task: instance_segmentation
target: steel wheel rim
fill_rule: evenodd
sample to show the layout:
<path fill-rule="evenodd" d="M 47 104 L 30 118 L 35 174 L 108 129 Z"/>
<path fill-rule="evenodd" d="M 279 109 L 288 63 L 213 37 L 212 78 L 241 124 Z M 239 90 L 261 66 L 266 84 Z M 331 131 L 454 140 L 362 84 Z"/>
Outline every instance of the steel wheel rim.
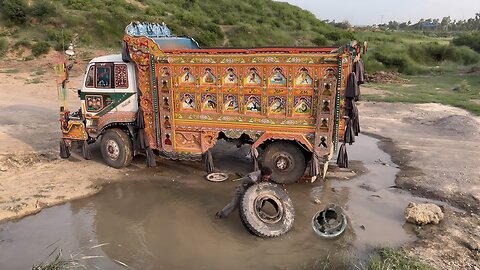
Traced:
<path fill-rule="evenodd" d="M 259 197 L 255 199 L 254 206 L 256 216 L 262 221 L 266 223 L 272 224 L 276 223 L 282 219 L 284 214 L 282 202 L 276 197 L 271 195 L 265 195 L 263 196 L 259 196 Z M 273 214 L 268 213 L 264 211 L 265 203 L 269 202 L 275 209 L 276 212 Z"/>
<path fill-rule="evenodd" d="M 107 156 L 113 160 L 117 160 L 119 158 L 120 154 L 120 150 L 118 144 L 113 140 L 108 140 L 106 144 Z"/>
<path fill-rule="evenodd" d="M 220 182 L 224 181 L 228 179 L 228 175 L 224 173 L 212 173 L 208 174 L 207 177 L 206 177 L 208 181 L 216 182 Z"/>

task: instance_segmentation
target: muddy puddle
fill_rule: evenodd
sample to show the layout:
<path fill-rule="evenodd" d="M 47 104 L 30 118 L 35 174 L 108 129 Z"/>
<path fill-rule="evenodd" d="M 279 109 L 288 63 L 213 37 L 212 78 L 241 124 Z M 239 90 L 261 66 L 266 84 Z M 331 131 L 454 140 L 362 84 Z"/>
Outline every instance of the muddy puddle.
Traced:
<path fill-rule="evenodd" d="M 60 248 L 64 257 L 71 257 L 89 269 L 163 269 L 304 269 L 321 268 L 326 264 L 335 269 L 349 269 L 360 263 L 374 247 L 383 246 L 395 247 L 415 239 L 410 226 L 405 224 L 402 212 L 410 201 L 424 202 L 426 199 L 414 198 L 408 193 L 393 187 L 395 175 L 399 170 L 387 154 L 378 148 L 376 139 L 361 135 L 355 144 L 348 147 L 351 169 L 361 172 L 359 176 L 349 179 L 352 174 L 347 170 L 332 170 L 330 179 L 324 182 L 318 181 L 312 184 L 304 183 L 287 186 L 287 191 L 294 203 L 296 214 L 294 228 L 286 235 L 273 239 L 262 239 L 249 234 L 243 226 L 238 213 L 234 212 L 228 219 L 216 220 L 213 215 L 230 200 L 237 182 L 212 183 L 204 180 L 201 163 L 164 161 L 155 168 L 143 169 L 126 175 L 131 181 L 106 185 L 98 195 L 47 209 L 18 221 L 0 224 L 0 269 L 30 269 L 32 265 L 45 261 L 51 253 L 56 254 Z M 311 220 L 313 215 L 328 203 L 335 203 L 343 207 L 348 216 L 349 225 L 345 233 L 336 240 L 326 240 L 319 237 L 312 231 Z M 235 173 L 246 174 L 251 165 L 245 157 L 248 152 L 248 147 L 239 148 L 231 147 L 225 149 L 220 146 L 214 153 L 218 169 L 231 173 L 230 179 L 238 178 Z"/>

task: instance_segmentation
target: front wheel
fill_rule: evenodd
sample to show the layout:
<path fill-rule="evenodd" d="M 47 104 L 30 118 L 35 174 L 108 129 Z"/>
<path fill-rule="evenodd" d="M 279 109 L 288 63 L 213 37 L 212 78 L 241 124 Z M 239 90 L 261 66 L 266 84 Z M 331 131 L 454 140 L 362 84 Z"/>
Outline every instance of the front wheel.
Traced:
<path fill-rule="evenodd" d="M 132 142 L 129 137 L 125 132 L 120 129 L 113 128 L 106 131 L 101 140 L 101 150 L 102 156 L 106 163 L 110 166 L 116 168 L 121 168 L 129 165 L 133 157 Z"/>
<path fill-rule="evenodd" d="M 300 148 L 294 144 L 289 142 L 278 141 L 267 146 L 263 156 L 263 165 L 271 168 L 273 172 L 272 175 L 272 180 L 278 183 L 285 184 L 295 183 L 305 173 L 306 163 L 305 156 Z"/>

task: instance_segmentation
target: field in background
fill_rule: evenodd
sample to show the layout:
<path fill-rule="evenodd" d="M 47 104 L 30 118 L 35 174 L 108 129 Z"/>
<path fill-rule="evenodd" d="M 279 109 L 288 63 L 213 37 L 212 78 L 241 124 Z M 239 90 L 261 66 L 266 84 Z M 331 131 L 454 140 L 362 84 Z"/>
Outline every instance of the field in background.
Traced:
<path fill-rule="evenodd" d="M 455 73 L 451 72 L 440 75 L 412 76 L 404 76 L 408 81 L 408 83 L 366 84 L 365 87 L 382 90 L 374 94 L 366 94 L 362 95 L 363 100 L 372 101 L 394 102 L 417 103 L 430 103 L 430 102 L 453 106 L 465 109 L 477 115 L 480 115 L 480 72 L 475 72 L 470 74 L 466 73 Z"/>
<path fill-rule="evenodd" d="M 451 43 L 453 36 L 447 37 L 430 36 L 420 31 L 411 31 L 407 32 L 401 31 L 377 30 L 377 31 L 368 30 L 360 31 L 355 32 L 356 39 L 368 41 L 368 51 L 364 58 L 367 71 L 371 73 L 379 71 L 396 71 L 400 73 L 408 75 L 431 74 L 441 74 L 447 72 L 452 72 L 461 70 L 470 65 L 473 65 L 479 62 L 480 56 L 476 51 L 466 46 L 457 46 Z"/>

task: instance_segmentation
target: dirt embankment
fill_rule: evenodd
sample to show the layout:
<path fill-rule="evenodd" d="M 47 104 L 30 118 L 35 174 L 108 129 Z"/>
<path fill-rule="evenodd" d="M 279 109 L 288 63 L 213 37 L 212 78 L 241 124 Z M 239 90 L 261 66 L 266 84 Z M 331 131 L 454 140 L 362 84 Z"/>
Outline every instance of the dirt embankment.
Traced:
<path fill-rule="evenodd" d="M 58 117 L 58 109 L 60 104 L 57 99 L 57 93 L 53 67 L 55 56 L 50 55 L 37 61 L 4 61 L 0 62 L 0 219 L 2 221 L 16 218 L 40 211 L 42 208 L 96 193 L 99 189 L 98 181 L 111 181 L 117 179 L 131 169 L 116 170 L 106 166 L 98 160 L 86 161 L 74 153 L 72 158 L 68 160 L 62 160 L 58 158 L 58 152 L 60 135 Z M 80 81 L 83 74 L 84 63 L 79 63 L 73 71 L 69 92 L 69 103 L 73 104 L 72 109 L 77 109 L 79 104 L 76 95 L 76 88 L 80 85 Z"/>
<path fill-rule="evenodd" d="M 400 187 L 422 197 L 444 201 L 455 207 L 460 208 L 460 211 L 444 206 L 445 218 L 439 225 L 427 225 L 416 229 L 419 240 L 404 247 L 408 252 L 423 261 L 440 269 L 480 269 L 480 216 L 480 166 L 480 119 L 463 110 L 437 104 L 401 104 L 379 103 L 364 103 L 359 106 L 362 131 L 378 137 L 382 140 L 381 147 L 392 156 L 392 160 L 402 168 L 397 175 L 396 184 Z"/>
<path fill-rule="evenodd" d="M 382 148 L 392 155 L 394 162 L 403 169 L 397 176 L 397 185 L 418 195 L 441 200 L 463 209 L 464 213 L 454 211 L 447 207 L 445 219 L 438 225 L 430 225 L 418 228 L 419 241 L 409 244 L 405 248 L 412 254 L 440 269 L 479 269 L 480 265 L 478 244 L 480 240 L 480 223 L 478 215 L 480 208 L 480 164 L 479 119 L 462 110 L 436 104 L 394 104 L 361 102 L 359 106 L 362 131 L 382 138 Z M 32 62 L 0 62 L 0 180 L 0 221 L 19 217 L 36 212 L 45 207 L 92 194 L 98 191 L 102 182 L 119 180 L 126 174 L 143 166 L 143 162 L 138 162 L 126 169 L 118 170 L 107 167 L 99 158 L 87 162 L 77 155 L 67 160 L 58 159 L 58 142 L 59 138 L 57 93 L 51 57 Z M 75 66 L 69 90 L 71 109 L 76 110 L 78 106 L 76 89 L 80 84 L 84 65 Z"/>

